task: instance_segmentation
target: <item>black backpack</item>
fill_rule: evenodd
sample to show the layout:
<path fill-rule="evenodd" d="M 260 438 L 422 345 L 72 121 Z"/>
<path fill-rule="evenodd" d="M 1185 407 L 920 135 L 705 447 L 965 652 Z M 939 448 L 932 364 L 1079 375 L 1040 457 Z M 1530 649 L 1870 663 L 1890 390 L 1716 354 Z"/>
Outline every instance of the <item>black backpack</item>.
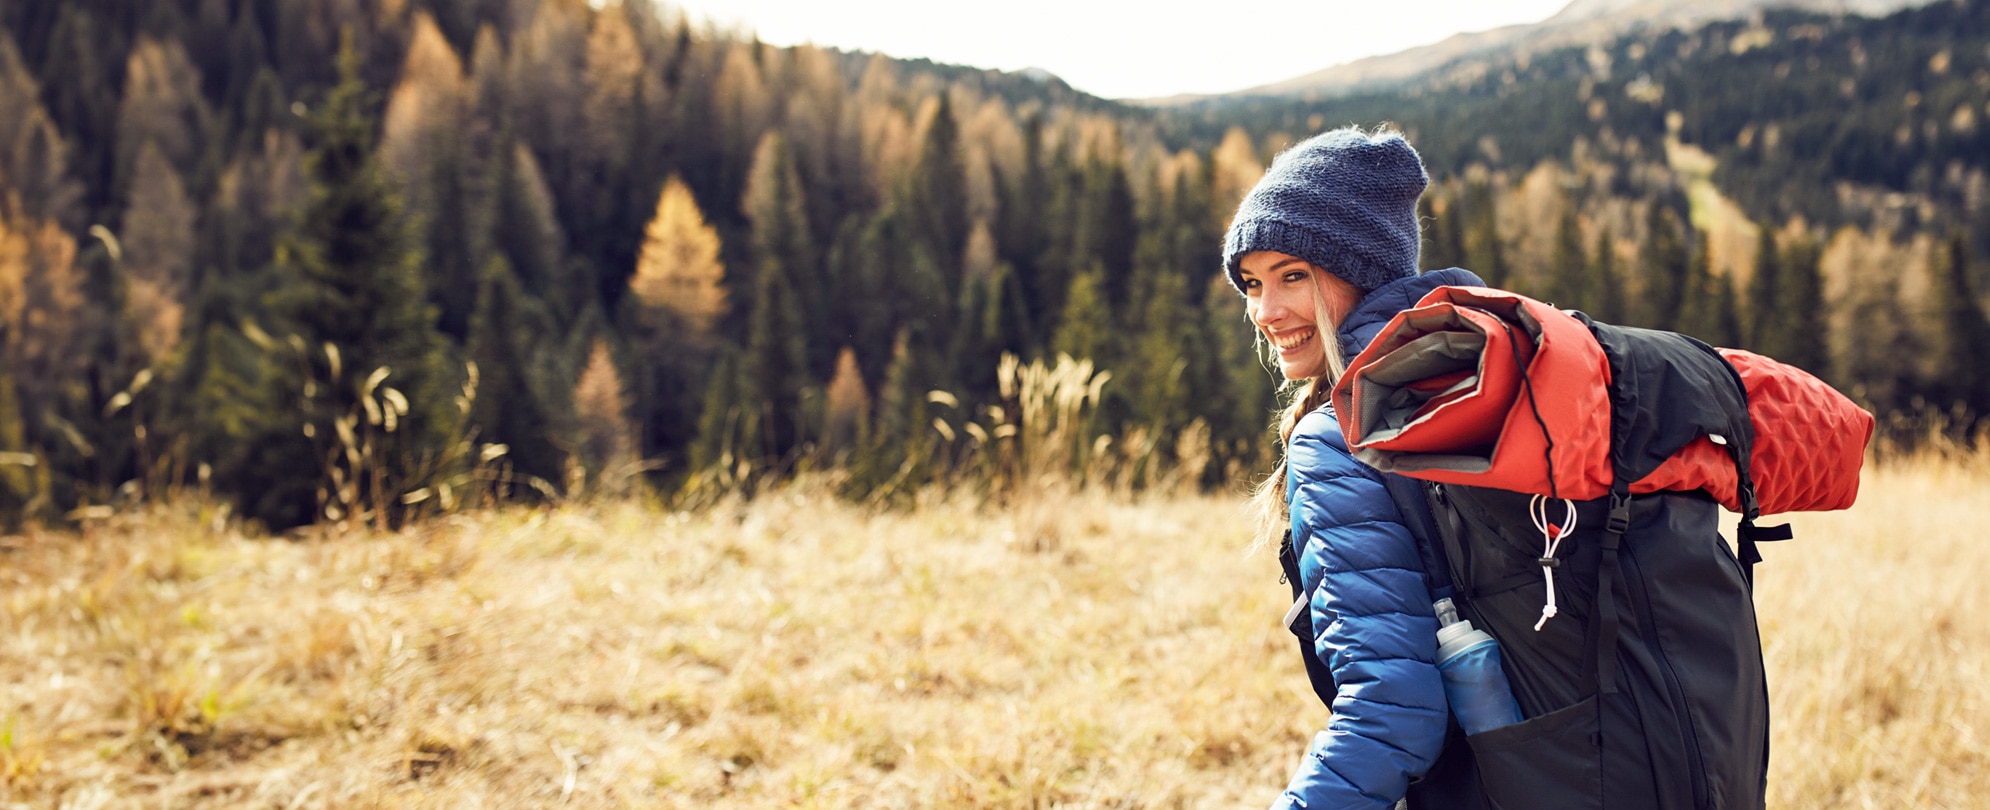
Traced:
<path fill-rule="evenodd" d="M 1611 456 L 1617 484 L 1611 496 L 1574 503 L 1576 528 L 1548 555 L 1527 494 L 1419 481 L 1387 473 L 1384 479 L 1424 557 L 1433 598 L 1451 596 L 1466 619 L 1495 638 L 1525 721 L 1467 738 L 1454 722 L 1436 765 L 1409 789 L 1409 808 L 1508 808 L 1513 810 L 1609 808 L 1759 808 L 1764 805 L 1769 744 L 1767 691 L 1751 591 L 1754 542 L 1786 538 L 1787 527 L 1759 528 L 1747 462 L 1754 435 L 1739 374 L 1709 346 L 1674 333 L 1586 321 L 1611 365 Z M 1723 436 L 1736 466 L 1744 509 L 1738 558 L 1718 532 L 1719 505 L 1702 491 L 1628 494 L 1628 483 L 1643 477 L 1686 443 L 1707 433 Z M 1330 704 L 1336 691 L 1329 670 L 1313 655 L 1310 613 L 1301 609 L 1293 623 L 1314 689 Z M 1280 560 L 1296 599 L 1303 598 L 1289 536 Z M 1557 613 L 1544 622 L 1545 568 L 1553 569 Z M 1562 523 L 1563 507 L 1556 501 L 1551 517 Z"/>

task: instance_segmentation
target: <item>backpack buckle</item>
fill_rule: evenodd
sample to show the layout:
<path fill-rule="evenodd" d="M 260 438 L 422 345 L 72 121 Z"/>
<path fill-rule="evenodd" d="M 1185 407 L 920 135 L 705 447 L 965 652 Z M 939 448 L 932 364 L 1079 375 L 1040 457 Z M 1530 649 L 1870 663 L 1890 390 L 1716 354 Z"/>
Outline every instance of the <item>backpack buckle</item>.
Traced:
<path fill-rule="evenodd" d="M 1610 502 L 1610 509 L 1605 526 L 1606 532 L 1615 535 L 1621 535 L 1628 531 L 1629 523 L 1629 497 L 1612 494 Z"/>

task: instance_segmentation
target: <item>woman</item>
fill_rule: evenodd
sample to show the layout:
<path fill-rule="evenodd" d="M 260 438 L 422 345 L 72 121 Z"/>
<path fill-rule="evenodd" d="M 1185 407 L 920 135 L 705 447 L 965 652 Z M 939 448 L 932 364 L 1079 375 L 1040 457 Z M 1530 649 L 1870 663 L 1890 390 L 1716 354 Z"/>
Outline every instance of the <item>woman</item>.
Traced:
<path fill-rule="evenodd" d="M 1389 495 L 1382 475 L 1352 459 L 1328 403 L 1328 394 L 1348 359 L 1365 347 L 1387 320 L 1439 285 L 1482 285 L 1478 277 L 1460 268 L 1417 274 L 1420 235 L 1415 204 L 1429 181 L 1417 154 L 1399 134 L 1342 129 L 1320 134 L 1281 154 L 1241 204 L 1224 241 L 1224 269 L 1247 301 L 1250 318 L 1269 345 L 1286 380 L 1302 387 L 1278 422 L 1286 458 L 1255 494 L 1263 519 L 1261 536 L 1276 544 L 1289 528 L 1303 595 L 1294 615 L 1311 620 L 1314 663 L 1332 674 L 1331 719 L 1315 739 L 1277 808 L 1389 808 L 1408 795 L 1413 804 L 1454 805 L 1413 795 L 1411 783 L 1429 774 L 1446 746 L 1449 713 L 1435 659 L 1437 622 L 1410 523 Z M 1457 797 L 1476 792 L 1424 783 L 1417 788 Z M 1470 779 L 1470 765 L 1442 770 Z"/>

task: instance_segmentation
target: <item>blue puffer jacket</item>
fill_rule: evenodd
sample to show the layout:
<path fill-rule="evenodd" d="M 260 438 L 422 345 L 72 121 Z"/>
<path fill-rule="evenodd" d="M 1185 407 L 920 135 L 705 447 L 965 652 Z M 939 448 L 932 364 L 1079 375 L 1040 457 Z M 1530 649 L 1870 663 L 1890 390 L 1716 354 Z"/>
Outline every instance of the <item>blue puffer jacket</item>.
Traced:
<path fill-rule="evenodd" d="M 1292 538 L 1316 631 L 1315 654 L 1331 668 L 1338 691 L 1327 730 L 1320 732 L 1276 808 L 1374 808 L 1386 810 L 1405 794 L 1410 780 L 1423 774 L 1437 758 L 1445 736 L 1448 708 L 1435 662 L 1437 624 L 1416 543 L 1378 473 L 1353 459 L 1328 405 L 1304 416 L 1293 433 L 1287 456 Z M 1483 285 L 1470 271 L 1451 268 L 1396 281 L 1370 292 L 1343 321 L 1338 334 L 1345 354 L 1351 358 L 1371 341 L 1390 318 L 1439 285 Z"/>

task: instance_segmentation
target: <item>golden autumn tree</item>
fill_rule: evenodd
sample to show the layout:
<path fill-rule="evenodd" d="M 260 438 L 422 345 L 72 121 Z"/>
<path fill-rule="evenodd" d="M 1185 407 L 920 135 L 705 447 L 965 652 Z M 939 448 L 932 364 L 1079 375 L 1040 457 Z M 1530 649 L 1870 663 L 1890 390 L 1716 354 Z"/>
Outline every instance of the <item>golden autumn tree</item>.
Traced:
<path fill-rule="evenodd" d="M 630 400 L 605 340 L 597 338 L 594 342 L 586 365 L 578 380 L 573 395 L 580 436 L 580 456 L 584 471 L 593 487 L 599 491 L 615 491 L 627 476 L 627 470 L 637 457 L 638 447 L 636 431 L 629 417 Z"/>
<path fill-rule="evenodd" d="M 139 151 L 128 196 L 129 201 L 120 236 L 128 286 L 128 314 L 138 338 L 138 349 L 150 365 L 170 354 L 178 344 L 192 291 L 196 210 L 179 175 L 161 151 L 148 141 Z"/>
<path fill-rule="evenodd" d="M 647 226 L 631 288 L 645 307 L 669 311 L 683 322 L 691 339 L 701 341 L 709 339 L 716 322 L 728 312 L 728 295 L 723 285 L 724 267 L 719 258 L 721 244 L 716 229 L 707 224 L 689 188 L 673 174 L 661 192 L 655 214 Z"/>

